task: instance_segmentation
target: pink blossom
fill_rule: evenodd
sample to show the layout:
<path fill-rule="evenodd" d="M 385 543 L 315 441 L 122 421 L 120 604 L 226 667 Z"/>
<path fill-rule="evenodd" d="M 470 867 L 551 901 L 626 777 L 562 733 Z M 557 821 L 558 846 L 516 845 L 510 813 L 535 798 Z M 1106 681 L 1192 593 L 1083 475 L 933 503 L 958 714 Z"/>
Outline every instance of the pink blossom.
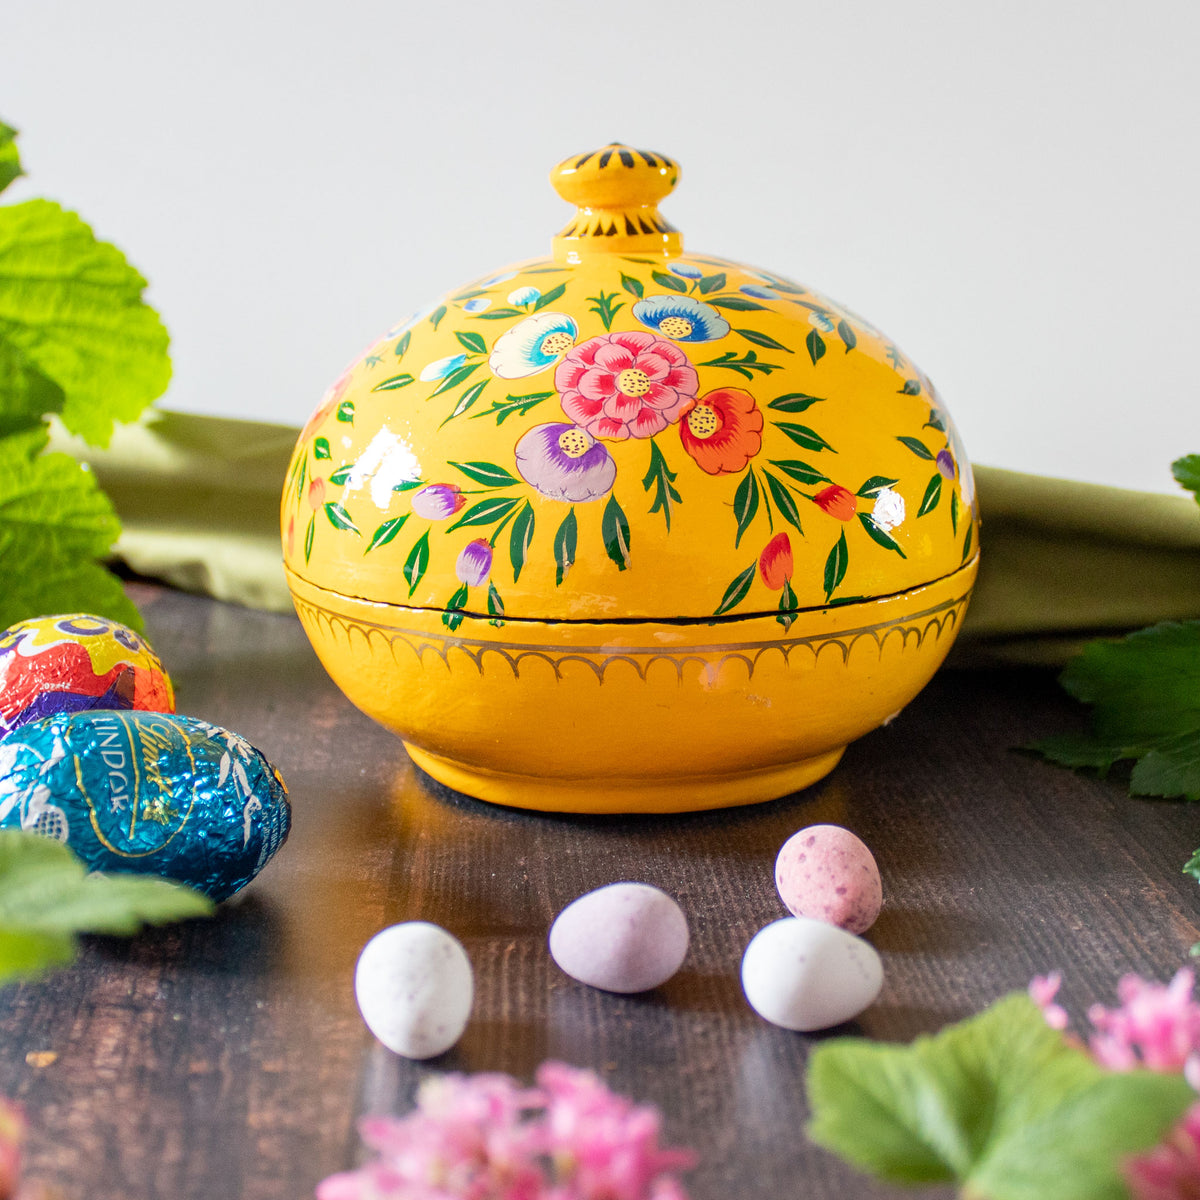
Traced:
<path fill-rule="evenodd" d="M 1188 1112 L 1163 1143 L 1148 1153 L 1131 1159 L 1125 1164 L 1124 1174 L 1134 1200 L 1197 1200 L 1200 1196 L 1200 1104 L 1195 1104 Z"/>
<path fill-rule="evenodd" d="M 631 437 L 647 438 L 661 432 L 678 419 L 683 408 L 696 397 L 699 384 L 697 373 L 684 352 L 673 343 L 644 331 L 624 331 L 593 337 L 571 350 L 556 368 L 555 382 L 565 414 L 594 437 L 620 440 Z"/>
<path fill-rule="evenodd" d="M 20 1180 L 22 1149 L 27 1130 L 27 1124 L 23 1108 L 18 1104 L 0 1097 L 0 1200 L 8 1200 L 16 1195 Z"/>
<path fill-rule="evenodd" d="M 1146 981 L 1133 974 L 1123 976 L 1118 985 L 1119 1008 L 1110 1010 L 1096 1004 L 1089 1009 L 1088 1016 L 1095 1030 L 1089 1041 L 1089 1048 L 1098 1064 L 1113 1070 L 1127 1070 L 1142 1066 L 1155 1071 L 1180 1071 L 1200 1063 L 1200 1007 L 1192 997 L 1195 979 L 1192 969 L 1181 969 L 1169 985 Z"/>
<path fill-rule="evenodd" d="M 1062 1007 L 1053 1002 L 1061 984 L 1061 973 L 1056 971 L 1046 976 L 1036 976 L 1031 982 L 1028 989 L 1030 997 L 1041 1010 L 1048 1026 L 1057 1030 L 1064 1030 L 1068 1023 L 1068 1015 Z"/>

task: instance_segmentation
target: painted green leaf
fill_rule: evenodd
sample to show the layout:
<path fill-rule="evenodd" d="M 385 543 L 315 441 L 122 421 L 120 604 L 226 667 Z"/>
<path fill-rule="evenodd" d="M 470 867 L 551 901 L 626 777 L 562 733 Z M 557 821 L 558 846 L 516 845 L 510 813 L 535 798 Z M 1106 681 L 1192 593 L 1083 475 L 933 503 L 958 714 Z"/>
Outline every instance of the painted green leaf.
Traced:
<path fill-rule="evenodd" d="M 971 553 L 973 541 L 973 525 L 969 523 L 964 541 L 964 546 L 962 556 L 962 562 L 965 563 L 969 558 Z"/>
<path fill-rule="evenodd" d="M 353 401 L 349 400 L 344 400 L 339 405 L 337 411 L 337 421 L 345 423 L 353 423 L 355 412 L 355 406 Z"/>
<path fill-rule="evenodd" d="M 17 135 L 17 131 L 0 121 L 0 193 L 15 179 L 24 173 L 20 164 L 19 155 L 15 140 Z"/>
<path fill-rule="evenodd" d="M 471 408 L 487 386 L 488 380 L 481 380 L 464 390 L 453 410 L 442 423 L 443 425 L 450 420 L 460 416 Z"/>
<path fill-rule="evenodd" d="M 315 439 L 313 445 L 313 455 L 315 460 L 327 460 L 331 458 L 331 454 L 330 445 L 328 439 L 322 436 Z"/>
<path fill-rule="evenodd" d="M 523 501 L 516 498 L 508 497 L 492 497 L 479 502 L 469 507 L 456 522 L 450 526 L 447 532 L 466 526 L 481 526 L 495 523 L 503 518 Z"/>
<path fill-rule="evenodd" d="M 843 319 L 838 322 L 837 329 L 839 336 L 845 344 L 846 350 L 847 354 L 857 346 L 857 337 L 853 329 L 847 321 Z"/>
<path fill-rule="evenodd" d="M 935 408 L 931 408 L 929 418 L 923 427 L 929 427 L 941 432 L 946 432 L 946 424 L 944 416 Z"/>
<path fill-rule="evenodd" d="M 672 291 L 679 293 L 686 293 L 688 287 L 681 279 L 674 275 L 658 271 L 652 271 L 652 279 L 660 286 Z"/>
<path fill-rule="evenodd" d="M 376 392 L 394 390 L 410 385 L 414 382 L 414 376 L 408 373 L 400 373 L 383 380 L 371 389 L 372 392 Z"/>
<path fill-rule="evenodd" d="M 446 608 L 441 617 L 443 624 L 452 632 L 458 629 L 464 619 L 465 615 L 462 611 L 467 601 L 468 595 L 468 589 L 466 584 L 462 584 L 453 594 L 447 603 Z"/>
<path fill-rule="evenodd" d="M 360 532 L 347 511 L 341 503 L 332 501 L 324 503 L 324 510 L 329 521 L 335 528 L 359 534 Z"/>
<path fill-rule="evenodd" d="M 918 510 L 917 516 L 922 517 L 937 507 L 942 493 L 943 476 L 938 472 L 933 475 L 928 484 Z"/>
<path fill-rule="evenodd" d="M 781 365 L 758 361 L 757 351 L 750 351 L 740 357 L 732 350 L 714 359 L 698 365 L 720 367 L 734 371 L 748 379 L 753 380 L 755 371 L 767 375 L 777 370 L 783 369 Z"/>
<path fill-rule="evenodd" d="M 625 570 L 630 564 L 630 531 L 627 518 L 615 495 L 611 495 L 604 511 L 602 522 L 602 536 L 608 556 L 617 566 L 619 570 Z"/>
<path fill-rule="evenodd" d="M 355 464 L 349 463 L 343 465 L 335 470 L 329 477 L 329 482 L 334 485 L 341 486 L 345 485 L 351 476 L 355 468 Z"/>
<path fill-rule="evenodd" d="M 826 345 L 819 332 L 815 328 L 810 330 L 806 338 L 806 345 L 812 362 L 814 367 L 826 353 Z"/>
<path fill-rule="evenodd" d="M 790 413 L 801 413 L 816 403 L 824 402 L 822 398 L 800 393 L 788 393 L 773 400 L 768 404 L 769 408 Z"/>
<path fill-rule="evenodd" d="M 890 364 L 898 371 L 905 365 L 905 359 L 894 344 L 888 344 L 886 348 L 886 355 Z"/>
<path fill-rule="evenodd" d="M 734 499 L 734 512 L 737 522 L 737 534 L 735 540 L 735 548 L 739 545 L 741 539 L 758 511 L 760 499 L 760 492 L 755 473 L 751 467 L 746 473 L 738 487 Z"/>
<path fill-rule="evenodd" d="M 862 498 L 868 498 L 876 496 L 882 490 L 891 488 L 898 484 L 899 480 L 892 478 L 880 476 L 873 476 L 863 483 L 856 495 Z"/>
<path fill-rule="evenodd" d="M 623 302 L 617 302 L 618 293 L 607 293 L 601 288 L 598 296 L 588 297 L 590 310 L 600 317 L 606 331 L 610 331 L 615 314 L 626 306 Z"/>
<path fill-rule="evenodd" d="M 464 583 L 454 592 L 447 603 L 446 608 L 450 610 L 458 610 L 464 607 L 468 598 L 468 586 Z"/>
<path fill-rule="evenodd" d="M 398 517 L 389 519 L 379 525 L 372 536 L 368 545 L 364 551 L 364 555 L 374 549 L 389 543 L 396 537 L 408 519 L 409 514 L 404 514 Z"/>
<path fill-rule="evenodd" d="M 783 626 L 784 630 L 788 630 L 797 618 L 798 614 L 796 610 L 798 605 L 796 596 L 789 580 L 785 580 L 781 592 L 776 621 Z"/>
<path fill-rule="evenodd" d="M 715 307 L 732 311 L 766 311 L 767 306 L 739 295 L 727 295 L 729 296 L 710 297 L 708 303 Z"/>
<path fill-rule="evenodd" d="M 870 514 L 859 512 L 857 516 L 866 533 L 879 545 L 898 554 L 903 558 L 907 557 L 897 541 L 886 531 L 878 525 Z"/>
<path fill-rule="evenodd" d="M 528 550 L 534 534 L 535 516 L 532 506 L 526 501 L 524 506 L 514 520 L 510 534 L 510 558 L 513 568 L 513 578 L 515 584 L 518 580 L 527 558 Z"/>
<path fill-rule="evenodd" d="M 429 320 L 435 331 L 436 331 L 441 321 L 446 315 L 448 310 L 445 305 L 441 305 L 430 315 Z"/>
<path fill-rule="evenodd" d="M 735 329 L 734 331 L 752 343 L 762 348 L 773 350 L 779 350 L 790 354 L 792 351 L 771 337 L 758 331 L 747 329 Z"/>
<path fill-rule="evenodd" d="M 64 396 L 60 416 L 65 427 L 93 445 L 107 446 L 115 421 L 133 421 L 165 389 L 171 375 L 167 332 L 155 311 L 141 300 L 146 281 L 114 246 L 97 240 L 81 218 L 44 199 L 0 207 L 0 335 L 9 363 L 19 356 L 20 363 L 60 388 Z"/>
<path fill-rule="evenodd" d="M 957 533 L 960 506 L 957 491 L 952 491 L 951 495 L 950 512 L 952 528 L 953 533 Z"/>
<path fill-rule="evenodd" d="M 907 379 L 900 390 L 900 394 L 911 395 L 917 395 L 921 394 L 922 388 L 920 382 L 915 379 Z"/>
<path fill-rule="evenodd" d="M 803 448 L 816 451 L 829 450 L 837 453 L 822 437 L 809 427 L 797 424 L 784 422 L 777 422 L 777 427 L 790 439 Z"/>
<path fill-rule="evenodd" d="M 715 273 L 715 274 L 703 276 L 698 282 L 698 288 L 701 293 L 706 295 L 715 290 L 720 290 L 726 286 L 726 273 Z"/>
<path fill-rule="evenodd" d="M 454 295 L 450 298 L 452 303 L 462 303 L 468 300 L 486 295 L 487 293 L 486 289 L 478 288 L 464 290 Z"/>
<path fill-rule="evenodd" d="M 394 349 L 394 353 L 397 358 L 402 358 L 409 348 L 411 341 L 411 330 L 404 332 L 397 342 Z"/>
<path fill-rule="evenodd" d="M 763 475 L 766 481 L 772 498 L 782 517 L 796 528 L 799 532 L 803 532 L 798 509 L 793 495 L 783 482 L 770 473 L 764 470 Z"/>
<path fill-rule="evenodd" d="M 403 569 L 404 576 L 410 587 L 409 595 L 410 599 L 426 573 L 430 558 L 429 533 L 427 529 L 414 546 L 407 557 Z"/>
<path fill-rule="evenodd" d="M 483 461 L 474 461 L 463 463 L 450 460 L 449 465 L 456 468 L 470 479 L 488 488 L 496 488 L 519 485 L 520 480 L 504 468 L 496 464 Z"/>
<path fill-rule="evenodd" d="M 503 601 L 494 582 L 489 581 L 487 605 L 489 614 L 493 617 L 499 618 L 505 616 L 505 609 Z"/>
<path fill-rule="evenodd" d="M 621 278 L 622 285 L 625 290 L 639 299 L 644 298 L 644 289 L 642 283 L 637 279 L 622 273 Z"/>
<path fill-rule="evenodd" d="M 392 489 L 393 492 L 403 492 L 415 489 L 423 486 L 424 481 L 420 479 L 408 479 L 398 482 Z"/>
<path fill-rule="evenodd" d="M 713 615 L 720 616 L 731 610 L 743 601 L 747 595 L 755 576 L 757 563 L 752 564 L 742 572 L 730 583 Z"/>
<path fill-rule="evenodd" d="M 315 537 L 315 513 L 309 520 L 306 530 L 304 546 L 305 554 L 305 562 L 308 563 L 310 559 Z"/>
<path fill-rule="evenodd" d="M 927 461 L 933 461 L 935 457 L 925 444 L 918 439 L 911 437 L 904 436 L 896 438 L 918 457 Z"/>
<path fill-rule="evenodd" d="M 533 307 L 533 311 L 536 312 L 554 303 L 562 297 L 566 289 L 566 283 L 564 282 L 544 293 L 538 298 Z"/>
<path fill-rule="evenodd" d="M 831 550 L 826 561 L 824 571 L 824 588 L 826 601 L 830 598 L 831 594 L 842 582 L 845 576 L 848 564 L 848 550 L 844 529 L 839 535 L 838 541 Z"/>
<path fill-rule="evenodd" d="M 487 348 L 485 340 L 481 334 L 471 331 L 455 331 L 455 337 L 468 353 L 477 354 L 487 354 Z"/>
<path fill-rule="evenodd" d="M 790 477 L 803 484 L 813 485 L 824 482 L 831 482 L 829 477 L 810 465 L 798 460 L 770 460 L 770 464 L 782 471 Z"/>
<path fill-rule="evenodd" d="M 479 363 L 468 363 L 445 376 L 430 396 L 436 396 L 455 387 L 464 382 L 483 364 Z"/>
<path fill-rule="evenodd" d="M 670 529 L 672 502 L 681 502 L 680 493 L 672 486 L 677 473 L 670 471 L 663 455 L 653 437 L 650 441 L 651 457 L 649 469 L 642 481 L 645 490 L 655 489 L 655 501 L 649 511 L 652 515 L 662 509 L 668 533 Z"/>
<path fill-rule="evenodd" d="M 572 506 L 556 533 L 554 539 L 554 553 L 556 564 L 556 586 L 561 586 L 575 560 L 577 537 L 577 523 L 574 508 Z"/>
<path fill-rule="evenodd" d="M 517 396 L 509 394 L 504 401 L 492 400 L 492 406 L 488 409 L 475 413 L 472 419 L 491 416 L 495 417 L 498 426 L 504 423 L 507 418 L 514 415 L 526 415 L 535 407 L 555 394 L 554 392 L 541 392 Z"/>
<path fill-rule="evenodd" d="M 483 312 L 470 314 L 473 319 L 486 320 L 494 320 L 510 318 L 516 316 L 525 316 L 523 310 L 505 306 L 506 307 L 493 308 Z"/>

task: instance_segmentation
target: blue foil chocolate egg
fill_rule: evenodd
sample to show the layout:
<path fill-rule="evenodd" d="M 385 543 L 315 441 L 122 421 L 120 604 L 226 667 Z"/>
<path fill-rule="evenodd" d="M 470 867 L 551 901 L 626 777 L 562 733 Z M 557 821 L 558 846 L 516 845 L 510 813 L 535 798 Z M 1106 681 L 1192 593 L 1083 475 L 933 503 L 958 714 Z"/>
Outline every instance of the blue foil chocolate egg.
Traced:
<path fill-rule="evenodd" d="M 52 716 L 26 724 L 0 740 L 0 827 L 32 830 L 66 843 L 93 870 L 156 874 L 192 886 L 217 901 L 228 898 L 256 876 L 287 837 L 291 810 L 282 778 L 261 752 L 235 733 L 191 717 L 134 711 L 92 711 Z"/>

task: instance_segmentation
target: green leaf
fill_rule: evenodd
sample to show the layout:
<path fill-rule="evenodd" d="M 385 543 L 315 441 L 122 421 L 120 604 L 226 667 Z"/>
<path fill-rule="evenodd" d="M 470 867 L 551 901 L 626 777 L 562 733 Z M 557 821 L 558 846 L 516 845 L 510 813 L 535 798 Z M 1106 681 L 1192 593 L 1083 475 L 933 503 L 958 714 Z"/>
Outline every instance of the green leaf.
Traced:
<path fill-rule="evenodd" d="M 831 482 L 829 477 L 810 465 L 798 460 L 770 460 L 770 464 L 802 484 L 813 485 L 824 482 Z"/>
<path fill-rule="evenodd" d="M 452 389 L 462 383 L 482 365 L 481 363 L 468 363 L 452 372 L 443 378 L 435 390 L 431 393 L 431 397 L 438 395 Z"/>
<path fill-rule="evenodd" d="M 680 493 L 672 486 L 677 473 L 670 471 L 664 457 L 653 437 L 650 441 L 651 457 L 649 469 L 642 481 L 645 491 L 655 488 L 655 500 L 650 510 L 650 514 L 663 510 L 667 530 L 670 530 L 672 502 L 681 502 Z"/>
<path fill-rule="evenodd" d="M 1051 760 L 1070 767 L 1089 766 L 1105 770 L 1118 760 L 1135 759 L 1129 787 L 1133 795 L 1177 796 L 1200 801 L 1200 621 L 1160 623 L 1116 641 L 1093 641 L 1067 666 L 1059 681 L 1074 698 L 1093 706 L 1091 734 L 1064 738 L 1048 738 L 1031 747 Z"/>
<path fill-rule="evenodd" d="M 475 413 L 472 419 L 494 416 L 499 427 L 507 418 L 514 415 L 526 415 L 535 407 L 555 394 L 554 392 L 540 392 L 520 396 L 508 395 L 504 401 L 493 401 L 491 408 Z"/>
<path fill-rule="evenodd" d="M 68 935 L 18 929 L 0 928 L 0 986 L 22 979 L 35 978 L 54 968 L 69 965 L 74 959 L 76 951 L 75 939 Z"/>
<path fill-rule="evenodd" d="M 737 534 L 735 540 L 735 548 L 739 545 L 741 539 L 758 511 L 760 500 L 760 490 L 752 467 L 746 473 L 736 491 L 734 499 L 734 514 L 737 521 Z"/>
<path fill-rule="evenodd" d="M 0 121 L 0 193 L 4 190 L 13 180 L 23 174 L 15 139 L 17 135 L 17 131 Z"/>
<path fill-rule="evenodd" d="M 815 328 L 810 330 L 806 338 L 806 345 L 813 365 L 815 366 L 826 353 L 826 345 L 819 332 Z"/>
<path fill-rule="evenodd" d="M 404 576 L 409 585 L 409 599 L 413 596 L 428 568 L 430 557 L 429 532 L 427 529 L 415 544 L 406 559 L 403 569 Z"/>
<path fill-rule="evenodd" d="M 340 502 L 325 502 L 323 508 L 330 523 L 336 529 L 349 531 L 357 535 L 361 532 L 354 523 L 348 512 Z"/>
<path fill-rule="evenodd" d="M 322 436 L 315 439 L 313 443 L 313 451 L 314 459 L 319 460 L 327 460 L 331 459 L 331 452 L 329 440 Z"/>
<path fill-rule="evenodd" d="M 60 412 L 65 402 L 65 394 L 61 388 L 30 364 L 16 347 L 0 340 L 0 436 L 16 432 L 44 427 L 44 419 L 48 414 Z"/>
<path fill-rule="evenodd" d="M 789 393 L 776 398 L 768 404 L 769 408 L 790 413 L 801 413 L 813 404 L 823 402 L 824 399 L 801 393 Z"/>
<path fill-rule="evenodd" d="M 652 271 L 652 279 L 660 286 L 678 293 L 686 293 L 687 289 L 687 285 L 679 278 L 674 275 L 658 271 Z"/>
<path fill-rule="evenodd" d="M 1198 881 L 1200 881 L 1200 849 L 1198 849 L 1184 866 L 1183 873 L 1187 874 Z"/>
<path fill-rule="evenodd" d="M 505 307 L 494 308 L 483 312 L 470 314 L 473 319 L 490 320 L 505 319 L 517 316 L 521 316 L 525 315 L 523 310 L 512 307 L 504 306 Z"/>
<path fill-rule="evenodd" d="M 446 305 L 441 305 L 430 315 L 429 320 L 435 331 L 436 331 L 441 321 L 446 315 L 448 311 Z"/>
<path fill-rule="evenodd" d="M 795 527 L 799 532 L 803 532 L 798 509 L 795 499 L 785 484 L 769 472 L 764 470 L 763 475 L 767 483 L 771 495 L 783 518 Z"/>
<path fill-rule="evenodd" d="M 833 447 L 809 427 L 797 424 L 784 422 L 777 422 L 777 427 L 789 438 L 803 448 L 816 451 L 828 450 L 833 451 Z"/>
<path fill-rule="evenodd" d="M 474 461 L 462 463 L 451 460 L 448 464 L 456 468 L 470 479 L 488 488 L 496 488 L 519 485 L 520 480 L 504 468 L 498 465 L 483 461 Z"/>
<path fill-rule="evenodd" d="M 492 497 L 472 505 L 446 532 L 450 532 L 463 526 L 479 526 L 492 524 L 502 519 L 521 503 L 520 499 L 509 497 Z"/>
<path fill-rule="evenodd" d="M 748 379 L 753 380 L 755 371 L 767 375 L 777 370 L 783 369 L 781 365 L 758 361 L 756 351 L 751 351 L 740 357 L 737 356 L 735 351 L 730 351 L 714 359 L 698 365 L 720 367 L 734 371 Z"/>
<path fill-rule="evenodd" d="M 408 373 L 400 373 L 385 379 L 371 389 L 372 392 L 376 392 L 394 390 L 410 385 L 414 382 L 414 376 Z"/>
<path fill-rule="evenodd" d="M 408 330 L 399 338 L 394 349 L 394 353 L 397 358 L 402 358 L 409 348 L 411 341 L 411 330 Z"/>
<path fill-rule="evenodd" d="M 736 295 L 727 295 L 729 296 L 710 297 L 708 303 L 715 307 L 732 311 L 766 311 L 767 306 L 744 297 Z"/>
<path fill-rule="evenodd" d="M 642 283 L 637 279 L 621 273 L 621 282 L 624 289 L 629 293 L 640 299 L 644 298 L 644 289 Z"/>
<path fill-rule="evenodd" d="M 855 494 L 860 497 L 867 498 L 875 497 L 882 490 L 894 487 L 899 482 L 897 479 L 880 476 L 873 476 L 865 482 Z"/>
<path fill-rule="evenodd" d="M 514 520 L 510 534 L 510 558 L 513 568 L 514 583 L 518 582 L 522 570 L 525 564 L 535 525 L 535 515 L 532 507 L 527 500 Z"/>
<path fill-rule="evenodd" d="M 960 506 L 957 491 L 952 491 L 951 495 L 950 512 L 952 528 L 952 532 L 956 534 L 958 525 Z"/>
<path fill-rule="evenodd" d="M 93 612 L 142 629 L 141 617 L 125 595 L 118 580 L 100 566 L 121 530 L 112 505 L 97 485 L 94 475 L 65 453 L 30 455 L 31 444 L 43 435 L 35 431 L 0 439 L 0 560 L 5 566 L 5 587 L 0 590 L 0 628 L 44 613 L 82 611 Z"/>
<path fill-rule="evenodd" d="M 906 558 L 904 551 L 892 536 L 878 525 L 870 514 L 860 512 L 856 515 L 867 534 L 878 544 L 884 548 L 896 552 L 902 558 Z"/>
<path fill-rule="evenodd" d="M 930 415 L 928 420 L 923 427 L 929 427 L 943 433 L 947 432 L 945 421 L 941 413 L 935 408 L 931 408 Z"/>
<path fill-rule="evenodd" d="M 489 614 L 493 617 L 499 618 L 503 617 L 505 613 L 505 609 L 503 601 L 494 582 L 489 581 L 487 605 Z"/>
<path fill-rule="evenodd" d="M 927 461 L 933 461 L 935 457 L 933 453 L 918 439 L 911 437 L 901 437 L 896 438 L 918 457 Z"/>
<path fill-rule="evenodd" d="M 617 300 L 618 293 L 605 293 L 601 287 L 599 295 L 587 298 L 591 301 L 590 310 L 600 317 L 606 331 L 611 331 L 612 322 L 617 312 L 626 305 L 622 302 L 613 303 Z"/>
<path fill-rule="evenodd" d="M 167 332 L 156 314 L 141 298 L 147 282 L 113 245 L 96 240 L 87 224 L 51 201 L 34 200 L 0 208 L 0 342 L 18 352 L 25 364 L 61 388 L 65 396 L 61 416 L 66 428 L 94 445 L 107 446 L 115 421 L 132 421 L 166 388 L 171 375 Z"/>
<path fill-rule="evenodd" d="M 701 293 L 705 295 L 715 290 L 721 289 L 725 287 L 727 282 L 725 273 L 717 273 L 704 276 L 698 281 L 698 288 Z"/>
<path fill-rule="evenodd" d="M 1195 1098 L 1180 1074 L 1104 1071 L 1081 1049 L 1047 1026 L 1040 1012 L 1025 994 L 1012 994 L 978 1016 L 904 1047 L 855 1039 L 837 1039 L 819 1044 L 810 1055 L 807 1087 L 812 1116 L 807 1132 L 812 1140 L 880 1179 L 899 1184 L 954 1183 L 964 1196 L 1003 1200 L 1122 1200 L 1129 1196 L 1120 1172 L 1124 1158 L 1155 1145 Z"/>
<path fill-rule="evenodd" d="M 937 507 L 942 493 L 943 477 L 939 471 L 934 474 L 928 483 L 916 516 L 920 517 L 925 515 Z"/>
<path fill-rule="evenodd" d="M 795 593 L 789 580 L 785 579 L 781 592 L 776 621 L 783 626 L 784 630 L 788 630 L 798 617 L 797 610 L 798 603 Z"/>
<path fill-rule="evenodd" d="M 566 288 L 566 283 L 564 282 L 544 293 L 538 298 L 533 307 L 533 311 L 536 312 L 552 304 L 561 298 L 565 292 Z"/>
<path fill-rule="evenodd" d="M 473 405 L 487 385 L 488 380 L 481 380 L 464 390 L 454 408 L 442 424 L 463 414 Z"/>
<path fill-rule="evenodd" d="M 757 564 L 753 563 L 742 572 L 730 583 L 713 615 L 720 616 L 731 610 L 743 601 L 748 593 L 755 576 Z"/>
<path fill-rule="evenodd" d="M 973 525 L 969 524 L 967 530 L 964 540 L 964 546 L 962 554 L 962 562 L 966 562 L 970 555 L 972 549 L 973 539 Z"/>
<path fill-rule="evenodd" d="M 350 400 L 344 400 L 339 405 L 337 410 L 336 419 L 340 422 L 352 424 L 354 420 L 355 410 L 354 402 Z"/>
<path fill-rule="evenodd" d="M 424 485 L 424 481 L 420 479 L 405 479 L 396 484 L 392 489 L 393 492 L 403 492 L 416 489 Z"/>
<path fill-rule="evenodd" d="M 486 342 L 481 334 L 471 331 L 466 332 L 460 331 L 455 331 L 455 337 L 459 342 L 469 353 L 478 354 L 487 354 Z"/>
<path fill-rule="evenodd" d="M 334 485 L 341 486 L 345 485 L 353 473 L 355 467 L 355 463 L 347 463 L 335 470 L 329 477 L 329 482 Z"/>
<path fill-rule="evenodd" d="M 364 555 L 374 549 L 389 543 L 397 536 L 408 518 L 409 514 L 386 520 L 377 527 L 368 545 L 364 551 Z"/>
<path fill-rule="evenodd" d="M 466 584 L 462 584 L 455 592 L 447 603 L 446 608 L 441 617 L 442 623 L 452 631 L 456 630 L 462 623 L 465 615 L 462 611 L 468 599 L 468 589 Z"/>
<path fill-rule="evenodd" d="M 556 533 L 554 539 L 554 552 L 556 564 L 556 585 L 560 587 L 575 560 L 577 539 L 577 523 L 574 508 L 572 506 Z"/>
<path fill-rule="evenodd" d="M 843 319 L 838 321 L 837 330 L 838 334 L 844 343 L 846 348 L 847 354 L 857 346 L 857 337 L 853 329 L 847 321 Z"/>
<path fill-rule="evenodd" d="M 900 390 L 900 394 L 911 395 L 917 395 L 921 394 L 922 388 L 920 382 L 915 379 L 907 379 Z"/>
<path fill-rule="evenodd" d="M 310 519 L 306 528 L 304 547 L 306 564 L 309 562 L 314 544 L 315 534 L 315 513 Z"/>
<path fill-rule="evenodd" d="M 754 344 L 762 348 L 792 353 L 792 351 L 771 337 L 758 331 L 747 329 L 735 329 L 734 331 Z"/>
<path fill-rule="evenodd" d="M 824 570 L 824 585 L 825 597 L 828 602 L 832 593 L 841 583 L 845 576 L 848 564 L 848 549 L 844 530 L 840 533 L 838 541 L 832 549 L 827 557 Z"/>
<path fill-rule="evenodd" d="M 625 570 L 630 564 L 630 530 L 627 518 L 615 495 L 611 495 L 604 511 L 602 521 L 602 536 L 608 556 L 617 566 L 619 570 Z"/>
<path fill-rule="evenodd" d="M 1172 463 L 1173 476 L 1181 486 L 1192 492 L 1198 503 L 1200 503 L 1200 453 L 1182 457 Z"/>

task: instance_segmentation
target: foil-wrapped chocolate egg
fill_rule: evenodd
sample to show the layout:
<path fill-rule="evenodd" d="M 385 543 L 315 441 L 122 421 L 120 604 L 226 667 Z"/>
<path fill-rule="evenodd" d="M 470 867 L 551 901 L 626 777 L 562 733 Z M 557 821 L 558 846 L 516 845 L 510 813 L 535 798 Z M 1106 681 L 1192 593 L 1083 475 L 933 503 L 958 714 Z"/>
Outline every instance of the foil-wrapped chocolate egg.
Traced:
<path fill-rule="evenodd" d="M 254 878 L 288 836 L 291 810 L 282 778 L 262 753 L 239 735 L 191 717 L 132 711 L 73 712 L 30 722 L 0 740 L 0 827 L 31 830 L 64 842 L 93 870 L 156 874 L 194 887 L 218 902 L 227 898 Z"/>
<path fill-rule="evenodd" d="M 34 618 L 14 624 L 0 634 L 0 736 L 31 721 L 58 714 L 98 709 L 132 709 L 172 713 L 175 707 L 172 683 L 158 657 L 145 639 L 123 624 L 95 615 L 76 613 Z"/>

